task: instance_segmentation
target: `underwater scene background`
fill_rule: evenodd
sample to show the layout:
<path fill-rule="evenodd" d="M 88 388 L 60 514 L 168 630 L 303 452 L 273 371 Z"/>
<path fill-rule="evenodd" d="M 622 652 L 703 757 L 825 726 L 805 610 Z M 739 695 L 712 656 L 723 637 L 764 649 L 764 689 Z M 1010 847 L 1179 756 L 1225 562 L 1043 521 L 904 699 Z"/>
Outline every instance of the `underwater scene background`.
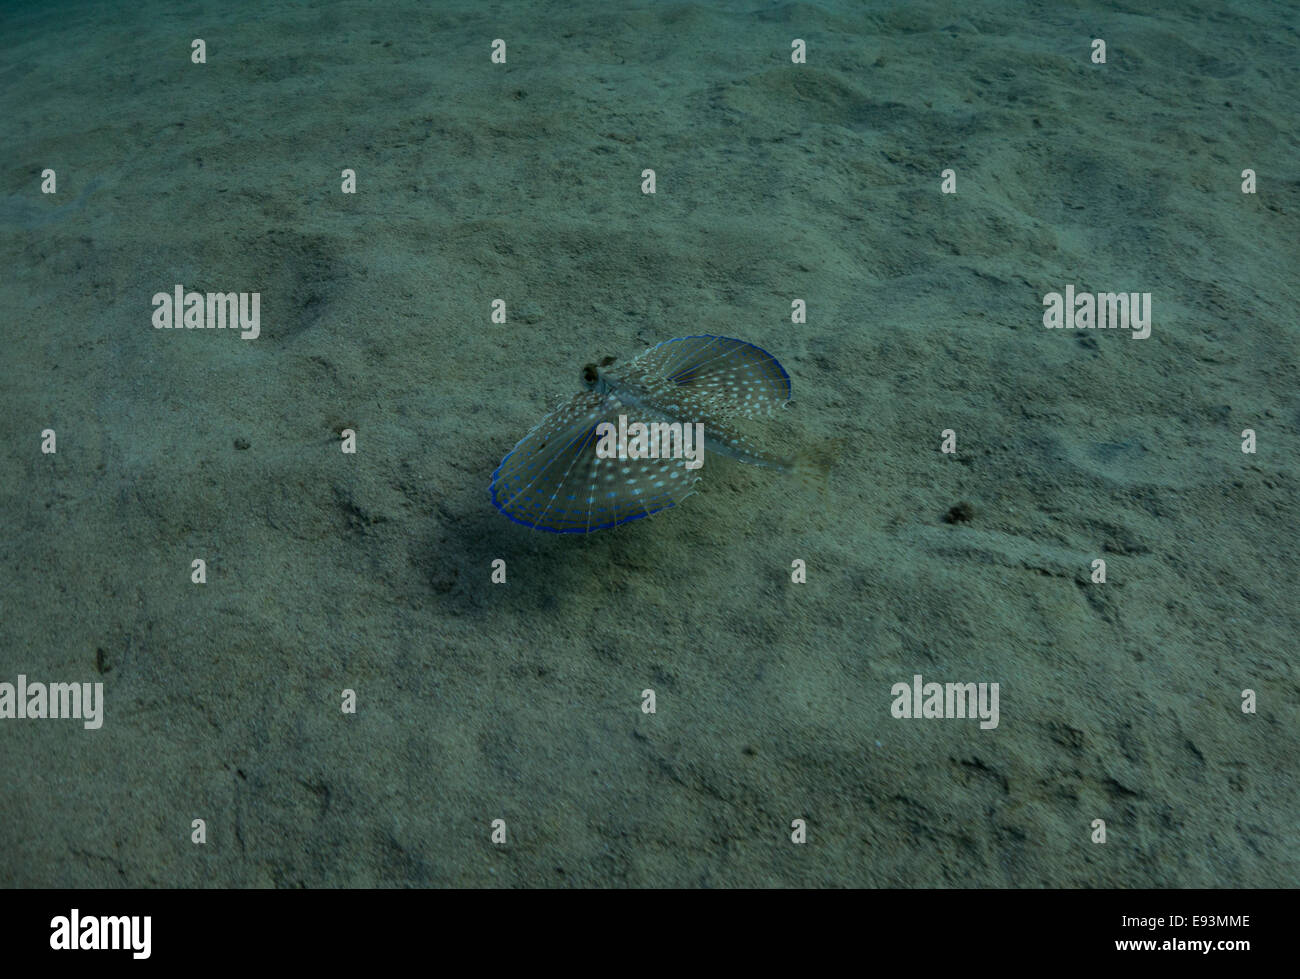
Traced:
<path fill-rule="evenodd" d="M 11 887 L 658 886 L 1094 887 L 1293 886 L 1297 878 L 1297 300 L 1296 8 L 1272 3 L 641 2 L 144 3 L 9 4 L 0 9 L 0 363 L 0 683 L 102 683 L 102 727 L 67 718 L 0 717 L 0 884 Z M 738 338 L 772 354 L 791 378 L 785 448 L 839 441 L 840 459 L 822 486 L 710 455 L 695 494 L 656 516 L 588 534 L 543 534 L 496 510 L 487 485 L 511 447 L 582 383 L 582 366 L 695 334 Z M 1044 297 L 1065 291 L 1150 293 L 1150 332 L 1044 328 Z M 184 291 L 259 294 L 261 332 L 155 328 L 153 296 Z M 998 683 L 999 719 L 897 717 L 896 685 Z"/>

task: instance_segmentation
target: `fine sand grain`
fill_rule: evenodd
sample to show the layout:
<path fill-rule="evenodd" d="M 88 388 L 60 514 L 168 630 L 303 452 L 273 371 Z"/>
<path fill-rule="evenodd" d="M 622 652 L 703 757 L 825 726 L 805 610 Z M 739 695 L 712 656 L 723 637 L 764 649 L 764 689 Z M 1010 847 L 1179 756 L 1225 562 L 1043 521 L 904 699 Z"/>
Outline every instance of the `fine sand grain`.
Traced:
<path fill-rule="evenodd" d="M 0 886 L 776 885 L 1165 887 L 1294 885 L 1297 865 L 1297 390 L 1296 35 L 1285 6 L 968 3 L 388 4 L 104 5 L 5 13 L 0 33 L 0 310 L 5 324 L 0 416 L 0 678 L 104 682 L 106 722 L 0 720 Z M 700 492 L 664 515 L 586 537 L 528 532 L 493 510 L 486 485 L 501 457 L 556 402 L 578 388 L 581 364 L 698 332 L 740 337 L 773 352 L 793 377 L 795 437 L 848 440 L 825 498 L 770 473 L 710 459 Z M 1152 337 L 1043 329 L 1042 298 L 1066 287 L 1153 293 Z M 197 291 L 260 291 L 263 335 L 152 329 L 150 297 L 178 283 Z M 913 678 L 1001 684 L 1000 723 L 894 720 L 890 686 Z M 59 172 L 55 202 L 37 193 L 43 168 Z M 1108 64 L 1088 62 L 1091 38 L 1108 39 Z M 490 39 L 507 39 L 508 64 L 489 64 Z M 189 64 L 191 38 L 207 39 L 208 64 Z M 790 64 L 791 38 L 808 41 L 809 64 Z M 507 820 L 509 845 L 488 841 L 494 818 Z M 957 195 L 938 193 L 942 169 L 957 172 Z M 358 194 L 339 193 L 342 169 L 356 170 Z M 808 301 L 808 323 L 789 322 L 793 298 Z M 808 820 L 808 845 L 788 839 L 795 818 Z M 1244 168 L 1258 172 L 1259 194 L 1240 193 Z M 189 842 L 193 819 L 207 820 L 207 845 Z M 57 432 L 57 455 L 38 452 L 43 429 Z M 193 559 L 207 561 L 208 584 L 190 584 Z M 357 691 L 358 713 L 339 712 L 342 689 Z M 343 428 L 357 432 L 357 454 L 338 451 Z M 943 430 L 957 432 L 957 455 L 938 452 Z M 657 194 L 640 193 L 642 169 L 656 170 Z"/>

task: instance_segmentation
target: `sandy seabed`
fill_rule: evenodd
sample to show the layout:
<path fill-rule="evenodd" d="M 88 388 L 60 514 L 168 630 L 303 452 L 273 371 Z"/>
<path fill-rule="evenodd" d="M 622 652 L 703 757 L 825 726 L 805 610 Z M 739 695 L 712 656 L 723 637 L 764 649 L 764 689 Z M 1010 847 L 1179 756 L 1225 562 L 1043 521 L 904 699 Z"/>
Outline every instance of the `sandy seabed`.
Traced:
<path fill-rule="evenodd" d="M 6 326 L 0 397 L 0 678 L 104 683 L 104 727 L 63 720 L 0 720 L 0 884 L 7 886 L 795 885 L 1104 887 L 1293 886 L 1297 878 L 1297 330 L 1296 30 L 1284 4 L 1086 4 L 1075 13 L 1036 3 L 460 3 L 44 6 L 0 15 L 0 306 Z M 771 351 L 792 375 L 798 437 L 848 441 L 825 497 L 763 471 L 710 461 L 700 493 L 663 515 L 590 536 L 530 533 L 493 510 L 486 484 L 505 452 L 578 382 L 582 363 L 698 332 L 740 337 Z M 259 291 L 262 335 L 152 329 L 150 297 L 179 283 L 194 291 Z M 1152 335 L 1044 330 L 1042 299 L 1065 288 L 1152 293 Z M 919 673 L 927 680 L 1000 683 L 1000 722 L 895 720 L 889 690 Z M 58 172 L 58 195 L 38 194 L 44 168 Z M 1089 62 L 1093 37 L 1108 40 L 1107 64 Z M 491 39 L 507 40 L 507 64 L 489 63 Z M 206 39 L 207 64 L 190 64 L 191 38 Z M 791 64 L 791 39 L 807 40 L 808 64 Z M 790 323 L 791 299 L 807 300 L 808 323 Z M 356 170 L 358 193 L 340 194 L 341 169 Z M 789 842 L 793 819 L 807 820 L 808 844 Z M 338 451 L 343 428 L 357 431 L 358 453 Z M 207 845 L 190 843 L 193 819 L 207 820 Z M 207 561 L 207 585 L 190 583 L 193 559 Z M 339 711 L 343 688 L 357 691 L 357 714 Z M 489 840 L 495 818 L 507 820 L 508 845 Z M 1258 194 L 1240 192 L 1244 168 L 1258 173 Z M 957 432 L 956 455 L 938 452 L 944 429 Z M 807 561 L 807 584 L 790 582 L 792 560 Z M 38 451 L 45 428 L 57 432 L 57 454 Z"/>

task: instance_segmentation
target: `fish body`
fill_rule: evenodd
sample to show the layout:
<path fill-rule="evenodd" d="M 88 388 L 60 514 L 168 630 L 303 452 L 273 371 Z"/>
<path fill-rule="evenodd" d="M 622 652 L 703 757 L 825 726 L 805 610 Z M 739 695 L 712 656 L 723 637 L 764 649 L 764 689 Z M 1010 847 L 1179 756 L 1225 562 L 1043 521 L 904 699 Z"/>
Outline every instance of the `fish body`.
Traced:
<path fill-rule="evenodd" d="M 727 417 L 735 414 L 735 406 L 726 404 L 724 398 L 693 399 L 682 397 L 680 392 L 657 385 L 651 388 L 632 380 L 625 381 L 617 375 L 589 364 L 584 370 L 584 378 L 590 390 L 609 396 L 608 406 L 612 410 L 618 407 L 636 414 L 639 420 L 669 424 L 677 422 L 686 425 L 703 424 L 706 450 L 746 464 L 786 471 L 792 470 L 793 460 L 768 454 L 741 433 L 735 425 L 728 424 Z"/>
<path fill-rule="evenodd" d="M 705 449 L 743 463 L 786 471 L 799 471 L 799 461 L 771 455 L 742 431 L 743 421 L 767 416 L 790 400 L 790 377 L 772 354 L 742 340 L 704 334 L 665 341 L 647 350 L 618 370 L 589 364 L 583 370 L 584 390 L 562 403 L 521 440 L 495 470 L 489 490 L 494 505 L 512 521 L 535 529 L 557 533 L 586 533 L 639 519 L 673 506 L 692 493 L 699 476 L 682 458 L 605 458 L 596 451 L 602 423 L 618 426 L 620 417 L 645 424 L 703 425 Z"/>

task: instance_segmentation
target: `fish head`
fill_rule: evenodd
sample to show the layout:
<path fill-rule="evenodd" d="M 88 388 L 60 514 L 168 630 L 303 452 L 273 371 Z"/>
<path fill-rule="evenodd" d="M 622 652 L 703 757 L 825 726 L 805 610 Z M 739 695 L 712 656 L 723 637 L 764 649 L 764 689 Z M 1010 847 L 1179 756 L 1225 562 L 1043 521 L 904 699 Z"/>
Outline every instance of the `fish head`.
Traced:
<path fill-rule="evenodd" d="M 592 363 L 585 364 L 582 370 L 582 377 L 584 385 L 587 389 L 602 394 L 610 393 L 614 386 L 613 381 L 602 368 L 613 362 L 613 358 L 607 358 L 599 365 Z"/>

